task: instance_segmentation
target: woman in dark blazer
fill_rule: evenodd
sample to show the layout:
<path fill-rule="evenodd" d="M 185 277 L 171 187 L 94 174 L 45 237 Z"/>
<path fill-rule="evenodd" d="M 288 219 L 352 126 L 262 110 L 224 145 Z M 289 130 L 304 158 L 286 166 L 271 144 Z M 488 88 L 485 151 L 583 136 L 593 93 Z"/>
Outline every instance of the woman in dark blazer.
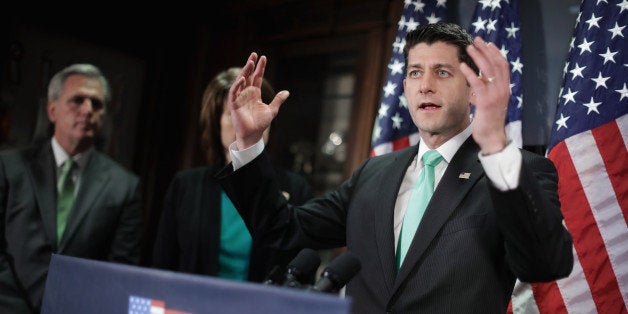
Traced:
<path fill-rule="evenodd" d="M 275 266 L 282 270 L 297 252 L 277 252 L 253 243 L 250 235 L 237 211 L 214 177 L 217 172 L 230 162 L 228 146 L 235 141 L 235 135 L 228 110 L 224 104 L 230 87 L 240 72 L 241 68 L 231 68 L 218 74 L 207 86 L 203 95 L 200 122 L 203 129 L 202 140 L 207 156 L 209 166 L 201 167 L 182 171 L 176 174 L 166 194 L 153 252 L 153 263 L 154 267 L 190 273 L 215 276 L 234 280 L 262 282 Z M 280 183 L 282 193 L 277 197 L 284 197 L 292 204 L 299 205 L 311 198 L 312 194 L 310 186 L 303 177 L 275 166 L 275 172 Z M 274 96 L 274 91 L 268 82 L 264 81 L 262 88 L 262 98 L 269 102 Z M 269 129 L 263 138 L 267 141 Z"/>

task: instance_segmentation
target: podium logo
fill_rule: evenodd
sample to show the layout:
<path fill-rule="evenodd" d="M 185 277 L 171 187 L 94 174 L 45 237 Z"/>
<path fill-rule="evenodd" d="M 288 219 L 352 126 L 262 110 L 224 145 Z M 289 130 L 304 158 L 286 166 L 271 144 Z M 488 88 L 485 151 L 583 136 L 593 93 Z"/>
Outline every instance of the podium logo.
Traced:
<path fill-rule="evenodd" d="M 189 312 L 179 311 L 167 308 L 164 301 L 147 298 L 143 297 L 135 296 L 129 296 L 128 314 L 193 314 Z"/>

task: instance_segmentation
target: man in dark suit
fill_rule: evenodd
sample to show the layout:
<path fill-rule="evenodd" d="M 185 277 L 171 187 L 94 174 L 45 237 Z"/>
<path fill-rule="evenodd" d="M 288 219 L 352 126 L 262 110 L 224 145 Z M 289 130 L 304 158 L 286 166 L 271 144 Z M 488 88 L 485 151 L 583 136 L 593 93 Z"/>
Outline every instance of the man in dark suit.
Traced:
<path fill-rule="evenodd" d="M 354 313 L 502 313 L 506 311 L 516 278 L 528 282 L 554 280 L 568 275 L 573 265 L 571 237 L 563 225 L 557 190 L 557 173 L 550 160 L 519 149 L 507 140 L 504 124 L 509 95 L 509 66 L 496 47 L 470 35 L 455 24 L 430 24 L 408 33 L 404 50 L 407 68 L 404 87 L 410 113 L 419 130 L 421 139 L 417 146 L 367 160 L 338 189 L 296 208 L 273 196 L 277 188 L 260 141 L 261 134 L 288 95 L 287 91 L 280 92 L 268 106 L 260 102 L 258 88 L 266 63 L 266 57 L 250 56 L 242 75 L 232 89 L 229 104 L 237 138 L 230 148 L 233 155 L 233 167 L 223 168 L 222 183 L 255 238 L 263 239 L 270 245 L 283 249 L 299 247 L 321 248 L 346 245 L 362 262 L 361 271 L 347 284 L 347 294 L 352 296 Z M 424 155 L 440 155 L 436 162 L 423 161 Z M 476 106 L 473 123 L 470 118 L 470 102 Z M 432 187 L 423 176 L 433 171 Z M 413 228 L 409 218 L 417 215 L 419 222 Z M 434 192 L 430 199 L 420 192 L 414 189 Z M 422 207 L 426 208 L 421 218 L 416 212 Z M 408 247 L 404 257 L 403 246 Z"/>
<path fill-rule="evenodd" d="M 110 95 L 108 82 L 97 67 L 87 64 L 74 64 L 56 73 L 49 83 L 47 113 L 54 126 L 53 138 L 39 145 L 15 151 L 3 152 L 0 156 L 0 234 L 2 238 L 0 245 L 0 313 L 20 313 L 39 312 L 50 260 L 53 253 L 93 259 L 135 264 L 139 262 L 139 248 L 142 219 L 139 179 L 113 160 L 94 149 L 94 140 L 102 125 Z"/>

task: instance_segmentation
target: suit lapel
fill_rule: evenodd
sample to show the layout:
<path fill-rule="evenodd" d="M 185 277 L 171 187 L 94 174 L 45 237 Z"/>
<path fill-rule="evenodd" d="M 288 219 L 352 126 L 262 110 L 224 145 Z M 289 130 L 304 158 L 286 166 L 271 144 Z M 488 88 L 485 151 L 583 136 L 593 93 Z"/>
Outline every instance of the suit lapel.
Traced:
<path fill-rule="evenodd" d="M 395 290 L 399 288 L 411 271 L 422 258 L 426 250 L 447 221 L 455 209 L 479 179 L 484 176 L 484 171 L 477 156 L 479 149 L 476 143 L 470 137 L 461 147 L 452 159 L 434 193 L 419 226 L 404 262 L 395 281 Z M 468 179 L 460 178 L 460 174 L 470 173 Z"/>
<path fill-rule="evenodd" d="M 104 188 L 107 184 L 110 178 L 107 168 L 103 162 L 102 157 L 97 151 L 94 151 L 83 174 L 82 173 L 79 189 L 77 194 L 69 216 L 66 229 L 59 246 L 59 251 L 63 250 L 72 236 L 81 224 L 88 212 L 93 209 L 95 203 L 99 198 Z"/>
<path fill-rule="evenodd" d="M 396 267 L 394 235 L 394 210 L 400 187 L 408 167 L 417 153 L 418 145 L 413 148 L 408 149 L 397 156 L 391 164 L 391 168 L 386 170 L 387 175 L 386 180 L 381 182 L 381 190 L 376 193 L 375 203 L 373 208 L 377 209 L 375 218 L 377 222 L 375 224 L 375 237 L 382 269 L 388 290 L 391 291 L 395 280 L 396 272 Z"/>
<path fill-rule="evenodd" d="M 29 170 L 34 187 L 34 191 L 42 219 L 45 233 L 51 246 L 56 249 L 57 245 L 56 236 L 56 230 L 57 226 L 56 219 L 56 171 L 54 159 L 50 142 L 36 149 L 35 156 L 29 163 Z"/>

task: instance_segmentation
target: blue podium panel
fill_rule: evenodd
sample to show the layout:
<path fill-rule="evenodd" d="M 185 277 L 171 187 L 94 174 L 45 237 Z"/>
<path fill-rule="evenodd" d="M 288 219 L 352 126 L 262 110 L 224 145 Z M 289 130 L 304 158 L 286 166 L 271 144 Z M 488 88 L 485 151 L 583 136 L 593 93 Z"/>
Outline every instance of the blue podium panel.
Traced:
<path fill-rule="evenodd" d="M 327 294 L 259 284 L 230 281 L 212 277 L 187 274 L 84 259 L 58 255 L 52 255 L 42 307 L 42 314 L 105 313 L 161 313 L 165 314 L 204 313 L 238 314 L 249 313 L 263 313 L 346 314 L 350 312 L 350 299 Z"/>

